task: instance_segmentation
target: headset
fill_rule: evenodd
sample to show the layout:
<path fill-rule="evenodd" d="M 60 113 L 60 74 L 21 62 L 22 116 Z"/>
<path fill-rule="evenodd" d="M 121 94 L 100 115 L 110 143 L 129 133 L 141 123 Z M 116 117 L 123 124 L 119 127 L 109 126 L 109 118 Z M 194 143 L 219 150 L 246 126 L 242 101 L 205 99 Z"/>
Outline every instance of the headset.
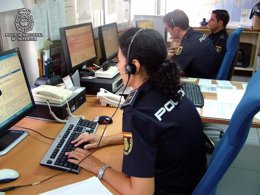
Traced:
<path fill-rule="evenodd" d="M 136 67 L 130 60 L 130 55 L 131 47 L 135 38 L 143 29 L 139 29 L 134 35 L 132 38 L 128 47 L 127 54 L 127 64 L 125 66 L 125 74 L 128 74 L 129 77 L 131 74 L 135 74 L 136 72 Z"/>

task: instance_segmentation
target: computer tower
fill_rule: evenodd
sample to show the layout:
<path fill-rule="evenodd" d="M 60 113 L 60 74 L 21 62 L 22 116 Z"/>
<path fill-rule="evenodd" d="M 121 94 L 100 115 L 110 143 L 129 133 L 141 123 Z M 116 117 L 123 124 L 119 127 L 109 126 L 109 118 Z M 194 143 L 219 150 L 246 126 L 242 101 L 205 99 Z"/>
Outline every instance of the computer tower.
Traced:
<path fill-rule="evenodd" d="M 252 45 L 253 44 L 249 43 L 240 42 L 239 50 L 238 51 L 237 62 L 236 66 L 241 67 L 248 67 L 250 64 L 251 55 L 252 49 Z"/>

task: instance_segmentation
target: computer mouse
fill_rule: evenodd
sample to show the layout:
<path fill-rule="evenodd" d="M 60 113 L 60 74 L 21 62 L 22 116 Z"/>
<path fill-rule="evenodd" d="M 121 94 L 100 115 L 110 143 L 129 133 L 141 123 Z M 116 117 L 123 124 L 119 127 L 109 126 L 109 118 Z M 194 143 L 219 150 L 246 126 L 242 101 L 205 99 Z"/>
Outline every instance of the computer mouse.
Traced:
<path fill-rule="evenodd" d="M 99 116 L 97 121 L 98 121 L 99 124 L 112 124 L 113 121 L 111 117 L 104 115 L 100 116 Z"/>
<path fill-rule="evenodd" d="M 16 180 L 19 176 L 19 174 L 16 170 L 10 169 L 0 169 L 0 183 L 4 183 L 9 182 Z"/>

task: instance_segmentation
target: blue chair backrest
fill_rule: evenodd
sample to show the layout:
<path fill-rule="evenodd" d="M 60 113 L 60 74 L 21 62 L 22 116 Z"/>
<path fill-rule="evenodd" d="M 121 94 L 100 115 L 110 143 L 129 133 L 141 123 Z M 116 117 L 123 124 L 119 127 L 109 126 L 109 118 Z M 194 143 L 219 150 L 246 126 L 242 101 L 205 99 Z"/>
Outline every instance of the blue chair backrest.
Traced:
<path fill-rule="evenodd" d="M 260 81 L 260 70 L 253 75 L 253 76 L 248 83 L 247 88 L 243 97 L 234 112 L 231 119 L 228 127 L 220 141 L 217 145 L 210 159 L 208 168 L 205 174 L 199 183 L 196 187 L 192 195 L 215 195 L 217 185 L 243 146 L 247 138 L 252 122 L 254 116 L 260 109 L 260 95 L 259 91 Z"/>
<path fill-rule="evenodd" d="M 240 27 L 231 32 L 227 40 L 226 47 L 226 52 L 225 54 L 219 70 L 216 77 L 217 80 L 228 80 L 229 73 L 232 67 L 233 62 L 237 53 L 239 44 L 240 35 L 243 29 Z"/>

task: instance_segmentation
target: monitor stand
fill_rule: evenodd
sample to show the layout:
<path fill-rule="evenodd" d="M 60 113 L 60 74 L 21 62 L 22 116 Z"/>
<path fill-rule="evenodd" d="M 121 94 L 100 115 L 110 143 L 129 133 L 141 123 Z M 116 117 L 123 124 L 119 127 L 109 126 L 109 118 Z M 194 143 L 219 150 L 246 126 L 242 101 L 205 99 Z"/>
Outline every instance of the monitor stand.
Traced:
<path fill-rule="evenodd" d="M 28 135 L 28 132 L 23 130 L 9 130 L 1 137 L 0 138 L 0 156 L 4 155 L 17 145 L 20 142 Z"/>

